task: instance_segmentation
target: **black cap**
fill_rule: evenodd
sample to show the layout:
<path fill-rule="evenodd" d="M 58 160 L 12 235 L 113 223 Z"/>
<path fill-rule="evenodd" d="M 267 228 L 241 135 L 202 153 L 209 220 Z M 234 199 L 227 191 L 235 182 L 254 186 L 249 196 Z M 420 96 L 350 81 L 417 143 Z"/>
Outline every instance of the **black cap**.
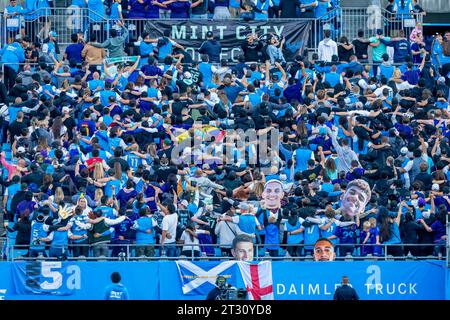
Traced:
<path fill-rule="evenodd" d="M 213 37 L 213 32 L 212 31 L 208 31 L 206 34 L 207 38 L 209 38 Z"/>

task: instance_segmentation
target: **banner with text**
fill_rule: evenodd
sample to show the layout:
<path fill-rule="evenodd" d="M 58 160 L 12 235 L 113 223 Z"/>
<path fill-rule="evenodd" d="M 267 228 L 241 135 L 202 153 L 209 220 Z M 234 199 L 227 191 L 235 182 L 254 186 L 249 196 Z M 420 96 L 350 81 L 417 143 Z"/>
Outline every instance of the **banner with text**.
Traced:
<path fill-rule="evenodd" d="M 122 277 L 122 282 L 128 290 L 131 299 L 146 300 L 205 300 L 208 289 L 200 293 L 193 291 L 186 294 L 182 290 L 186 284 L 189 290 L 195 285 L 199 288 L 210 280 L 215 281 L 216 274 L 224 275 L 231 284 L 237 288 L 247 288 L 254 294 L 257 290 L 260 296 L 273 292 L 274 300 L 332 300 L 336 286 L 340 285 L 343 274 L 348 276 L 350 284 L 354 287 L 362 300 L 438 300 L 449 299 L 450 285 L 450 275 L 444 261 L 404 261 L 400 262 L 388 261 L 340 261 L 323 263 L 311 262 L 273 261 L 271 265 L 272 281 L 265 281 L 263 270 L 250 270 L 249 275 L 253 280 L 251 285 L 246 284 L 239 271 L 230 273 L 230 269 L 221 270 L 212 269 L 214 264 L 220 266 L 220 262 L 211 262 L 195 261 L 196 271 L 190 263 L 191 273 L 198 276 L 189 279 L 196 282 L 190 283 L 181 279 L 177 265 L 175 261 L 143 262 L 67 262 L 51 261 L 47 262 L 4 262 L 0 264 L 0 299 L 31 300 L 35 299 L 92 300 L 104 299 L 105 289 L 111 284 L 111 272 L 119 272 Z"/>
<path fill-rule="evenodd" d="M 191 54 L 194 59 L 200 61 L 198 50 L 205 39 L 206 41 L 206 32 L 212 31 L 216 40 L 220 41 L 222 48 L 221 58 L 230 59 L 236 62 L 238 57 L 242 52 L 240 46 L 245 40 L 247 35 L 255 32 L 259 36 L 270 34 L 274 34 L 280 38 L 284 37 L 286 40 L 283 50 L 284 56 L 286 60 L 292 59 L 298 54 L 302 54 L 307 44 L 311 30 L 311 22 L 285 19 L 280 20 L 262 21 L 256 21 L 244 22 L 240 20 L 209 21 L 201 20 L 149 20 L 146 25 L 146 29 L 152 38 L 162 37 L 166 30 L 171 31 L 171 38 L 186 48 L 186 51 Z"/>

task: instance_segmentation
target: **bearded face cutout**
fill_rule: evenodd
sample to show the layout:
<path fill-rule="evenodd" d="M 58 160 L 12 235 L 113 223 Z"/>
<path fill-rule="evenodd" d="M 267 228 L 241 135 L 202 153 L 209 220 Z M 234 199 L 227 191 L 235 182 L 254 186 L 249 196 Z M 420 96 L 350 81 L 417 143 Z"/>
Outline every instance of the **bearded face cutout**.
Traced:
<path fill-rule="evenodd" d="M 281 201 L 285 195 L 283 190 L 282 183 L 278 180 L 270 180 L 265 184 L 264 189 L 262 194 L 262 198 L 267 209 L 280 209 L 281 207 Z"/>

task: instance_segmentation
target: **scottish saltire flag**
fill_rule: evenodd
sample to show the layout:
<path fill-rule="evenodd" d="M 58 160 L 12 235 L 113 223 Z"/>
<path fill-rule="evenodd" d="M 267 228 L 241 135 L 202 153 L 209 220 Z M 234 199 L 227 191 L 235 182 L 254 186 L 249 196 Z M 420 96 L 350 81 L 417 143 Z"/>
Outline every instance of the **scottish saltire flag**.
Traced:
<path fill-rule="evenodd" d="M 274 300 L 273 285 L 271 261 L 265 261 L 258 263 L 252 263 L 240 261 L 237 263 L 239 268 L 248 293 L 249 300 Z"/>
<path fill-rule="evenodd" d="M 222 276 L 226 278 L 228 285 L 236 286 L 237 275 L 239 271 L 236 265 L 237 261 L 226 261 L 222 262 L 210 261 L 199 262 L 185 261 L 176 261 L 177 266 L 181 280 L 183 294 L 188 295 L 207 295 L 215 286 L 216 279 L 218 276 Z"/>

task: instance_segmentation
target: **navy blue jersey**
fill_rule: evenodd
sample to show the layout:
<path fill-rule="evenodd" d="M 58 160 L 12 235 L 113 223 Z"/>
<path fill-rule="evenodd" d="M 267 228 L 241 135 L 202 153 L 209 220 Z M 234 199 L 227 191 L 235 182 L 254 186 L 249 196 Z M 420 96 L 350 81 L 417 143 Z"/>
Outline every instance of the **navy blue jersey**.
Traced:
<path fill-rule="evenodd" d="M 356 224 L 352 224 L 352 225 L 345 227 L 340 227 L 340 226 L 336 228 L 335 234 L 339 239 L 340 244 L 355 244 L 356 242 L 356 228 L 357 230 Z"/>

